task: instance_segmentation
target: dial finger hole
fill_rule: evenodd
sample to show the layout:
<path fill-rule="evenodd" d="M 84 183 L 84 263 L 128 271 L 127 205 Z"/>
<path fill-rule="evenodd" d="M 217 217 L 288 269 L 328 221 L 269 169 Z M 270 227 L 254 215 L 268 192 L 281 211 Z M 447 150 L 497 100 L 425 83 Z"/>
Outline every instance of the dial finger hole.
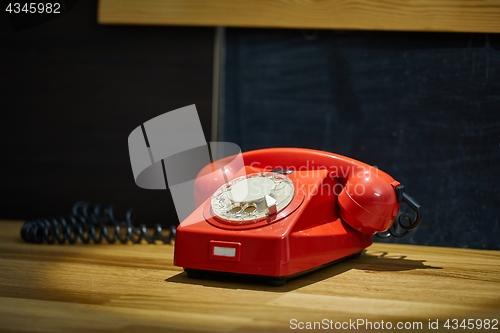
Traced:
<path fill-rule="evenodd" d="M 239 206 L 234 206 L 236 207 L 232 207 L 230 210 L 231 215 L 232 214 L 236 214 L 240 212 L 241 211 L 241 207 Z"/>
<path fill-rule="evenodd" d="M 245 213 L 250 214 L 256 211 L 257 208 L 253 205 L 248 205 L 250 206 L 247 206 L 244 210 Z"/>

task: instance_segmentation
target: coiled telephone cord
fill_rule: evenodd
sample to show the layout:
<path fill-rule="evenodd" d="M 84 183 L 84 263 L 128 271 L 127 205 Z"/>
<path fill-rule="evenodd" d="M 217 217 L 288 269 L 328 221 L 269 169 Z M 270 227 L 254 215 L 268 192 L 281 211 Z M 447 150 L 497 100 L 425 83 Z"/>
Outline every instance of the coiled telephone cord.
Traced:
<path fill-rule="evenodd" d="M 63 245 L 66 241 L 73 244 L 80 240 L 84 243 L 88 243 L 92 241 L 95 243 L 100 243 L 104 240 L 111 244 L 117 241 L 123 244 L 128 242 L 139 243 L 143 240 L 150 244 L 154 243 L 158 240 L 166 244 L 170 244 L 175 237 L 176 233 L 176 226 L 170 226 L 168 235 L 163 235 L 164 231 L 159 223 L 157 224 L 152 234 L 148 233 L 146 226 L 143 223 L 138 230 L 133 225 L 134 216 L 133 209 L 128 210 L 125 217 L 125 221 L 118 221 L 115 217 L 113 206 L 96 205 L 85 202 L 76 202 L 73 207 L 71 215 L 48 218 L 39 218 L 34 220 L 26 221 L 21 230 L 21 236 L 24 241 L 34 243 L 45 243 L 52 244 L 57 242 Z"/>
<path fill-rule="evenodd" d="M 421 206 L 411 197 L 405 193 L 401 189 L 400 197 L 399 201 L 405 203 L 414 211 L 414 215 L 407 213 L 400 213 L 395 220 L 389 230 L 383 232 L 379 232 L 374 235 L 377 237 L 383 239 L 394 238 L 401 239 L 409 236 L 418 226 L 422 218 Z M 403 189 L 405 188 L 402 185 L 399 186 Z"/>

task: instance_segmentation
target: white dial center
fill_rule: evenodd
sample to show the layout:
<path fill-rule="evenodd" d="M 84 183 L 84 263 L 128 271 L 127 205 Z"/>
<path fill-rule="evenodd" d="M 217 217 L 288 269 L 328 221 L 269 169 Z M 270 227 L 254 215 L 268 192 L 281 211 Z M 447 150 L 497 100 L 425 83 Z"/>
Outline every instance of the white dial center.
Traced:
<path fill-rule="evenodd" d="M 275 188 L 276 185 L 274 181 L 268 178 L 262 177 L 254 177 L 250 178 L 247 178 L 237 183 L 232 186 L 228 193 L 228 197 L 234 202 L 241 203 L 250 203 L 259 201 L 265 197 L 265 196 L 270 195 Z"/>
<path fill-rule="evenodd" d="M 239 177 L 234 179 L 230 183 L 222 185 L 213 195 L 211 201 L 211 206 L 215 215 L 227 222 L 241 225 L 251 223 L 255 223 L 270 216 L 278 214 L 282 210 L 291 202 L 294 196 L 294 186 L 292 181 L 286 176 L 278 173 L 268 172 L 261 172 Z"/>

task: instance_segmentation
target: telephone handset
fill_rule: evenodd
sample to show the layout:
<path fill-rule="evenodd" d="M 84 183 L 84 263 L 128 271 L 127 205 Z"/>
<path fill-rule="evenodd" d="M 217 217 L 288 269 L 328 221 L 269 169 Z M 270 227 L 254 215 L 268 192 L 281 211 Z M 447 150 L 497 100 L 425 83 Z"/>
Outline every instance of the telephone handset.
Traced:
<path fill-rule="evenodd" d="M 174 258 L 174 264 L 184 268 L 190 277 L 201 277 L 207 272 L 231 273 L 264 277 L 270 284 L 281 285 L 291 278 L 358 254 L 372 243 L 373 234 L 383 238 L 392 237 L 405 237 L 418 226 L 421 219 L 420 206 L 404 192 L 404 187 L 389 175 L 375 167 L 341 155 L 321 151 L 298 148 L 271 148 L 241 153 L 245 165 L 241 168 L 232 168 L 229 160 L 215 163 L 227 165 L 216 174 L 212 163 L 202 169 L 194 184 L 198 208 L 181 223 L 177 230 Z M 414 209 L 415 217 L 403 213 L 396 219 L 402 202 Z"/>

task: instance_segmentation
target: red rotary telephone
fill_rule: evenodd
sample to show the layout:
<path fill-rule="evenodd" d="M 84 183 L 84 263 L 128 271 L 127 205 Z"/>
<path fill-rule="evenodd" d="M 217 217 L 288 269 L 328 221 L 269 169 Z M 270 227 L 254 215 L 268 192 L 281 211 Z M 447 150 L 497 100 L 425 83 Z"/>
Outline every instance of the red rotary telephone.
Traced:
<path fill-rule="evenodd" d="M 420 206 L 404 192 L 404 187 L 390 176 L 377 168 L 344 156 L 321 151 L 297 148 L 272 148 L 241 153 L 245 164 L 241 169 L 231 168 L 229 163 L 218 172 L 214 172 L 214 164 L 208 165 L 202 170 L 195 182 L 195 191 L 199 206 L 177 229 L 174 258 L 174 264 L 184 268 L 190 278 L 202 278 L 206 272 L 232 273 L 264 277 L 270 285 L 282 285 L 289 279 L 344 259 L 359 255 L 366 248 L 371 245 L 373 234 L 383 238 L 392 237 L 405 237 L 418 226 L 421 219 Z M 415 217 L 403 213 L 396 219 L 402 202 L 407 203 L 415 211 Z"/>

